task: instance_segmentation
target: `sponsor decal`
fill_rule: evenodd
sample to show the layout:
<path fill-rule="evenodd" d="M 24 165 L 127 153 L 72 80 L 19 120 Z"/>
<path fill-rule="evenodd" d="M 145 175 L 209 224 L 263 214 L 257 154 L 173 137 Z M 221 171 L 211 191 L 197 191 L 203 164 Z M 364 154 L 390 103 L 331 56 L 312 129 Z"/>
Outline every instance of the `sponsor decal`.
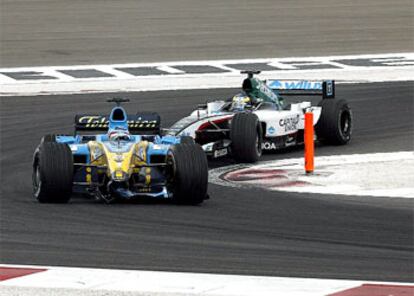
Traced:
<path fill-rule="evenodd" d="M 299 119 L 300 117 L 298 113 L 296 116 L 292 116 L 280 119 L 279 122 L 280 127 L 286 132 L 290 131 L 294 131 L 297 130 L 297 124 L 299 123 Z"/>
<path fill-rule="evenodd" d="M 277 95 L 265 84 L 258 80 L 258 84 L 257 88 L 262 92 L 273 100 L 277 101 L 278 99 Z"/>
<path fill-rule="evenodd" d="M 228 151 L 227 152 L 227 148 L 223 148 L 225 149 L 219 149 L 214 151 L 214 158 L 216 158 L 227 155 Z"/>
<path fill-rule="evenodd" d="M 328 96 L 332 96 L 334 92 L 333 85 L 333 83 L 334 82 L 330 81 L 326 83 L 326 93 Z"/>
<path fill-rule="evenodd" d="M 79 117 L 78 123 L 82 125 L 87 128 L 107 128 L 109 123 L 107 119 L 105 117 L 99 116 L 84 116 L 80 118 Z"/>
<path fill-rule="evenodd" d="M 269 80 L 268 82 L 268 86 L 273 89 L 284 90 L 322 90 L 322 82 L 312 81 L 303 80 L 295 81 L 289 81 L 273 80 Z"/>
<path fill-rule="evenodd" d="M 274 134 L 276 130 L 275 129 L 273 126 L 270 126 L 268 129 L 268 134 Z"/>
<path fill-rule="evenodd" d="M 266 141 L 262 143 L 262 149 L 265 150 L 276 150 L 277 148 L 276 144 L 274 142 Z"/>
<path fill-rule="evenodd" d="M 140 118 L 136 119 L 138 120 L 128 120 L 128 127 L 131 128 L 156 128 L 158 123 L 157 120 L 143 120 Z"/>
<path fill-rule="evenodd" d="M 108 128 L 109 122 L 109 120 L 104 116 L 84 116 L 80 118 L 79 117 L 78 124 L 85 128 Z M 141 128 L 145 129 L 150 128 L 156 128 L 158 124 L 157 120 L 144 120 L 140 117 L 134 120 L 128 120 L 128 127 L 134 129 Z"/>

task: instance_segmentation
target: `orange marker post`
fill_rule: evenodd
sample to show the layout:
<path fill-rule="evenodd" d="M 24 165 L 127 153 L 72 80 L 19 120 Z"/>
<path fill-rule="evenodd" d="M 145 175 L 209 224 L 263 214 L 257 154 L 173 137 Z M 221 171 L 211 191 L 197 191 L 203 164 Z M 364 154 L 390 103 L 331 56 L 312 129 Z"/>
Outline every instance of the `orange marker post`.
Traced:
<path fill-rule="evenodd" d="M 311 112 L 306 112 L 305 115 L 304 141 L 305 147 L 305 168 L 306 174 L 312 174 L 314 170 L 314 136 L 313 117 L 313 113 Z"/>

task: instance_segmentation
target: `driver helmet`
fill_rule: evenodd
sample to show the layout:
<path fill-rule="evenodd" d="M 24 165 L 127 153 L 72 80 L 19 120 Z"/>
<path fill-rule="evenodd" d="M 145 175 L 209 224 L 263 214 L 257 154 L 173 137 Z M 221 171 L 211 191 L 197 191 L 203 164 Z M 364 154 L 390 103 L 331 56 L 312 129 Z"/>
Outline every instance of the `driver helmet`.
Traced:
<path fill-rule="evenodd" d="M 120 127 L 116 127 L 116 128 L 109 131 L 108 133 L 108 137 L 109 141 L 129 141 L 131 138 L 130 134 L 128 130 Z"/>
<path fill-rule="evenodd" d="M 249 96 L 248 96 L 244 93 L 240 93 L 236 95 L 235 95 L 232 100 L 232 110 L 238 111 L 242 111 L 245 109 L 246 105 L 250 105 L 251 104 L 251 100 Z"/>

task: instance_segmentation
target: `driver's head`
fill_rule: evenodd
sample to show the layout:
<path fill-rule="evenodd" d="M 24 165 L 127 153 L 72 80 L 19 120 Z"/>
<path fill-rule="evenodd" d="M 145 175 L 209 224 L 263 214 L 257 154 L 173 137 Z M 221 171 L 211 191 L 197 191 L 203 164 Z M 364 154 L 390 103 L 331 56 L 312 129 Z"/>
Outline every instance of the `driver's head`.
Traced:
<path fill-rule="evenodd" d="M 232 109 L 241 111 L 244 110 L 245 106 L 251 104 L 251 100 L 249 96 L 248 96 L 244 93 L 240 93 L 236 95 L 235 95 L 232 100 Z"/>
<path fill-rule="evenodd" d="M 129 133 L 128 130 L 118 127 L 116 127 L 108 132 L 108 137 L 109 141 L 128 141 L 132 138 L 131 137 Z"/>

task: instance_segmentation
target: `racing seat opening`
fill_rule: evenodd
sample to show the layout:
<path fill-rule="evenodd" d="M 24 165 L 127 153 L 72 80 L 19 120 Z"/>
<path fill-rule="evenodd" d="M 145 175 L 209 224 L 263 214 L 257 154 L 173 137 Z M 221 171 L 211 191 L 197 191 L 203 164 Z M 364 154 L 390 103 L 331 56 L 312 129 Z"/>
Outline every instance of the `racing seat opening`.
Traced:
<path fill-rule="evenodd" d="M 119 121 L 124 121 L 126 120 L 125 115 L 122 109 L 118 108 L 120 109 L 114 109 L 113 113 L 112 114 L 112 120 Z"/>

